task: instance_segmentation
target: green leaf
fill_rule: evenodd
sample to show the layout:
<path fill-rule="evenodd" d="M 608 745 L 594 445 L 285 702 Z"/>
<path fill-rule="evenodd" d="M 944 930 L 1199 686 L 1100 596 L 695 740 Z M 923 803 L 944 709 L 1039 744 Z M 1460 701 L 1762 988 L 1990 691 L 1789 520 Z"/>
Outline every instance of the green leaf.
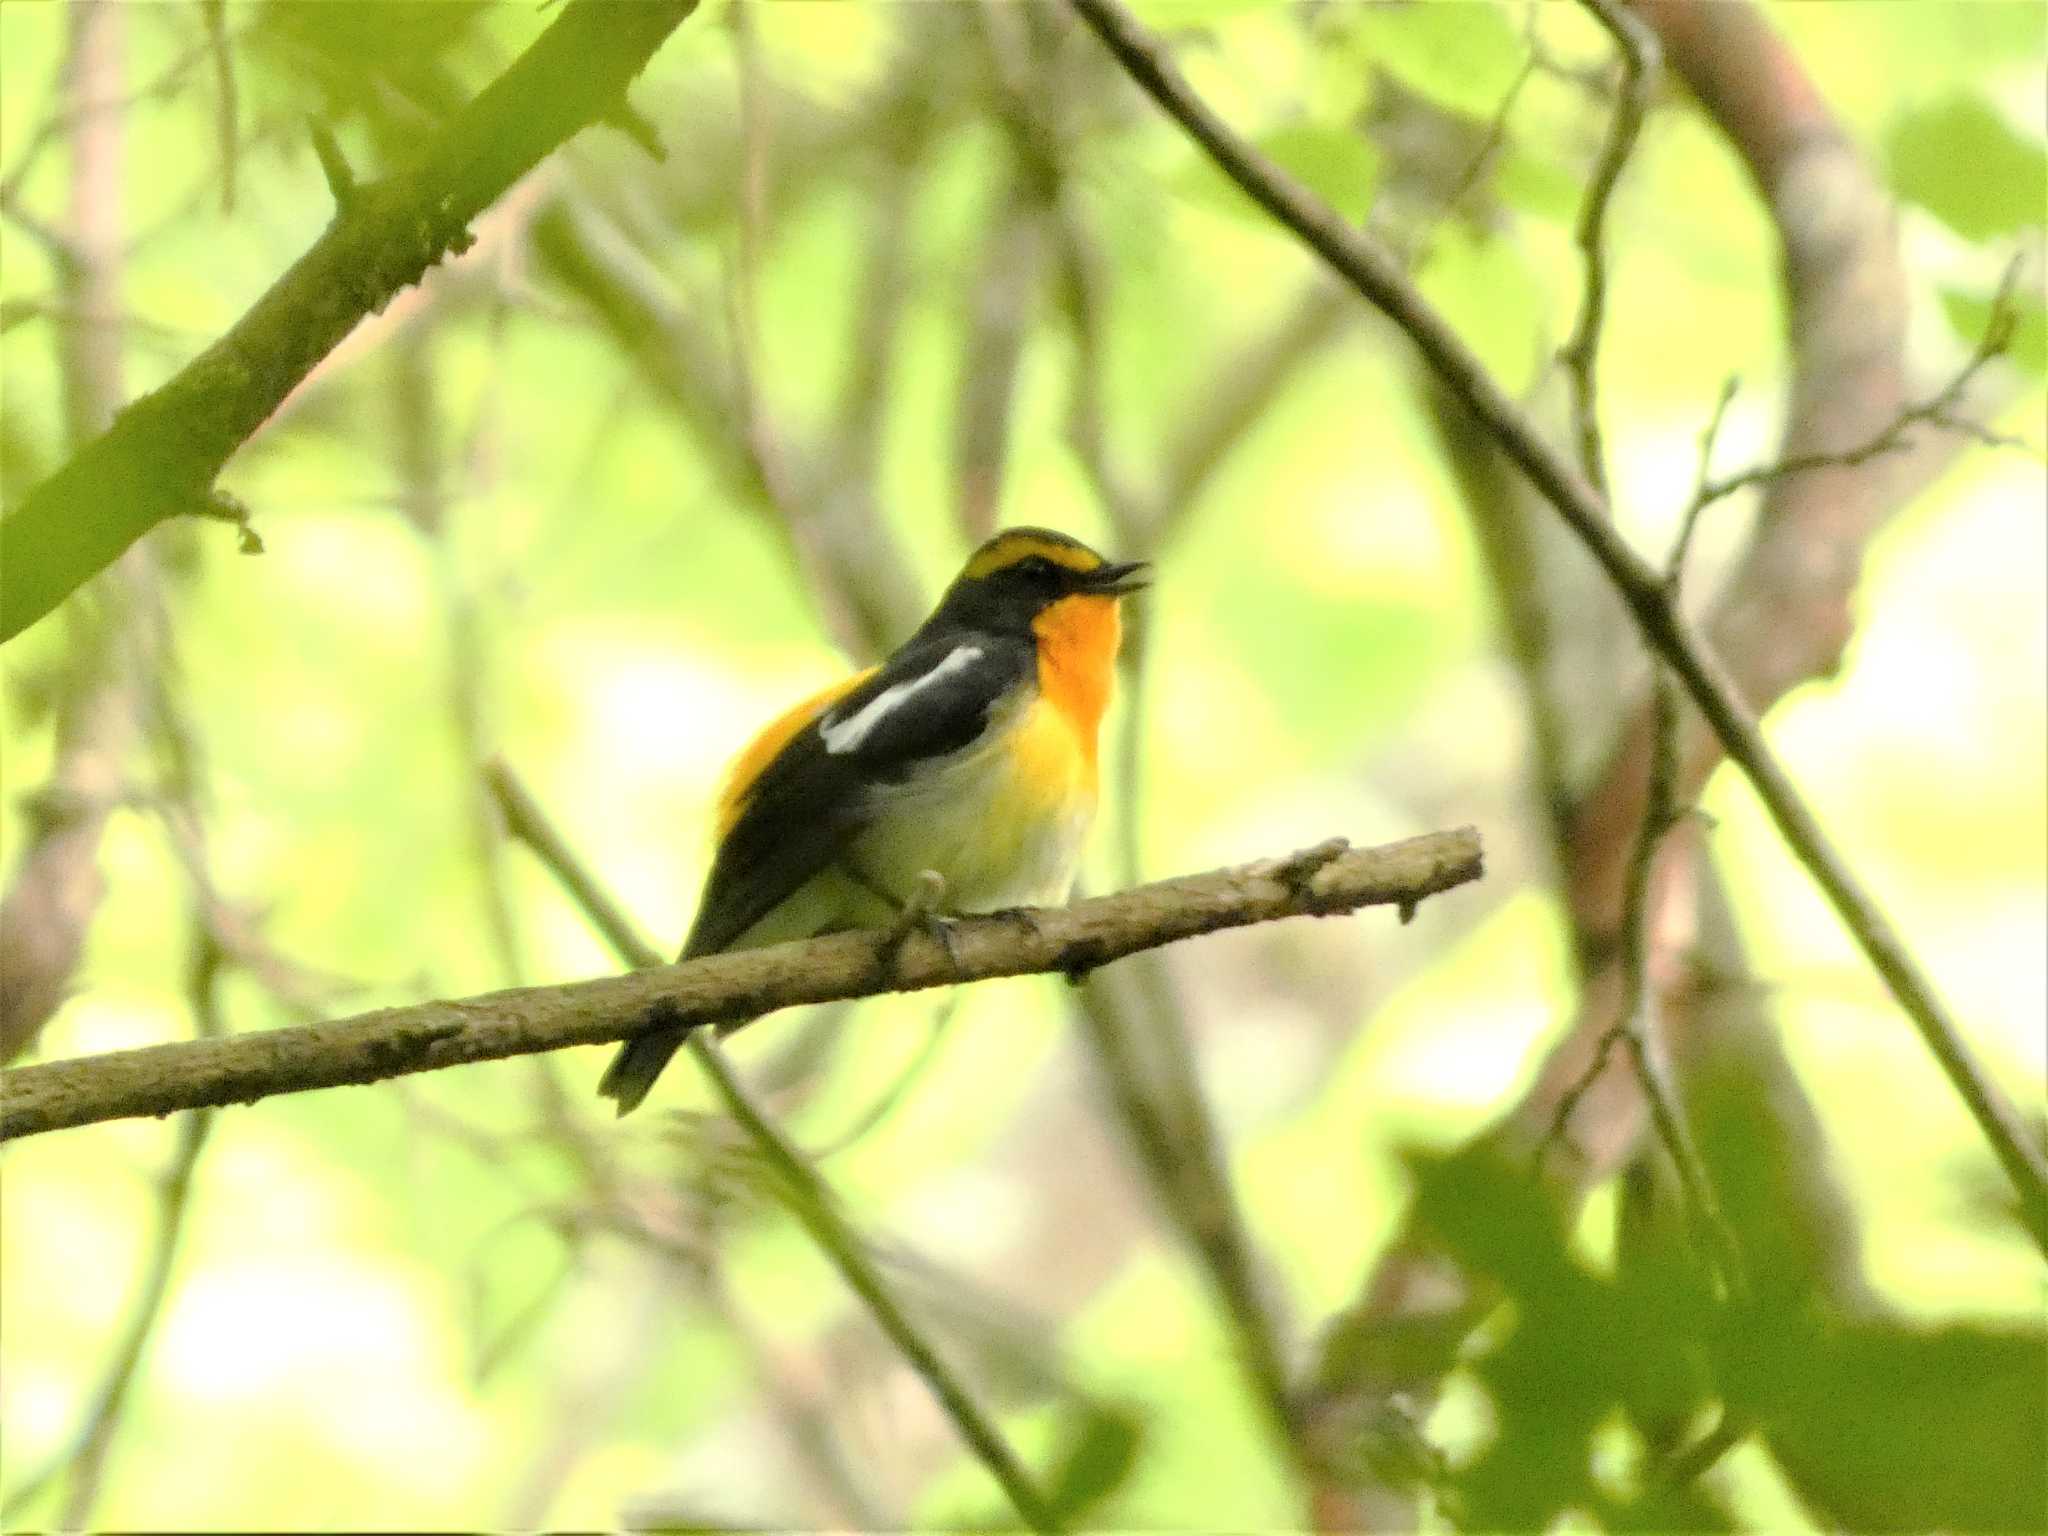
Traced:
<path fill-rule="evenodd" d="M 1411 1156 L 1418 1218 L 1465 1270 L 1499 1287 L 1510 1305 L 1497 1341 L 1475 1353 L 1468 1367 L 1490 1400 L 1495 1430 L 1487 1444 L 1450 1474 L 1461 1525 L 1474 1529 L 1541 1530 L 1567 1510 L 1597 1507 L 1607 1499 L 1594 1468 L 1596 1437 L 1643 1377 L 1670 1381 L 1680 1389 L 1670 1401 L 1689 1410 L 1700 1392 L 1684 1365 L 1711 1320 L 1695 1287 L 1665 1266 L 1609 1278 L 1591 1272 L 1571 1249 L 1562 1214 L 1528 1173 L 1479 1147 L 1444 1158 Z"/>
<path fill-rule="evenodd" d="M 1521 146 L 1512 146 L 1503 157 L 1494 183 L 1502 199 L 1523 212 L 1542 218 L 1561 221 L 1575 218 L 1583 192 L 1583 179 L 1560 162 Z"/>
<path fill-rule="evenodd" d="M 2048 316 L 2038 295 L 2015 294 L 2009 301 L 2015 312 L 2015 325 L 2005 354 L 2015 363 L 2037 374 L 2048 372 Z M 1994 305 L 1992 299 L 1960 289 L 1943 289 L 1942 304 L 1950 324 L 1961 338 L 1973 345 L 1982 338 L 1991 320 Z"/>
<path fill-rule="evenodd" d="M 1958 91 L 1903 117 L 1891 131 L 1888 147 L 1892 183 L 1901 196 L 1928 209 L 1966 240 L 1985 241 L 2041 226 L 2048 203 L 2048 151 L 2040 141 L 2023 138 L 1982 97 Z"/>
<path fill-rule="evenodd" d="M 2038 1530 L 2048 1512 L 2048 1395 L 2042 1387 L 2048 1340 L 2039 1330 L 1958 1323 L 1928 1330 L 1902 1321 L 1876 1320 L 1829 1329 L 1783 1326 L 1750 1336 L 1731 1360 L 1731 1378 L 1744 1408 L 1762 1420 L 1770 1449 L 1800 1494 L 1832 1524 L 1857 1531 Z"/>
<path fill-rule="evenodd" d="M 1087 1403 L 1071 1427 L 1059 1451 L 1047 1487 L 1047 1500 L 1064 1525 L 1080 1525 L 1092 1509 L 1120 1489 L 1134 1468 L 1143 1436 L 1143 1423 L 1133 1409 L 1114 1405 Z"/>
<path fill-rule="evenodd" d="M 1383 2 L 1358 8 L 1351 43 L 1362 63 L 1379 66 L 1417 92 L 1442 105 L 1483 120 L 1491 119 L 1521 68 L 1525 47 L 1503 8 L 1489 0 L 1427 0 L 1414 4 L 1391 4 Z"/>

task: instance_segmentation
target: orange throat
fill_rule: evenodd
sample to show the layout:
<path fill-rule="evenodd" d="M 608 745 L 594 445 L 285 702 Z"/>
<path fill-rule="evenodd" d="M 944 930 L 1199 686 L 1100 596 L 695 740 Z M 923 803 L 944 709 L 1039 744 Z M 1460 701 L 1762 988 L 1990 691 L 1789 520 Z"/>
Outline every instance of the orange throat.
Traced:
<path fill-rule="evenodd" d="M 1031 625 L 1037 638 L 1038 678 L 1041 697 L 1056 708 L 1074 732 L 1091 771 L 1095 765 L 1099 724 L 1108 704 L 1120 638 L 1118 600 L 1113 596 L 1075 595 L 1057 600 L 1040 613 Z"/>

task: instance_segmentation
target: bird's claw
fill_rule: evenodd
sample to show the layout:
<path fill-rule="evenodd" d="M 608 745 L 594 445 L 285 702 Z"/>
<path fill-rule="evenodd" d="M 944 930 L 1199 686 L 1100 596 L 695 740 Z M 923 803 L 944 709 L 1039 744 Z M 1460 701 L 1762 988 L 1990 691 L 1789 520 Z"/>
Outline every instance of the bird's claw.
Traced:
<path fill-rule="evenodd" d="M 912 931 L 922 931 L 943 949 L 955 973 L 961 972 L 962 964 L 953 930 L 954 922 L 940 913 L 946 889 L 944 878 L 937 871 L 925 870 L 919 874 L 908 897 L 902 902 L 899 913 L 885 940 L 884 952 L 893 964 L 900 955 L 902 946 Z"/>

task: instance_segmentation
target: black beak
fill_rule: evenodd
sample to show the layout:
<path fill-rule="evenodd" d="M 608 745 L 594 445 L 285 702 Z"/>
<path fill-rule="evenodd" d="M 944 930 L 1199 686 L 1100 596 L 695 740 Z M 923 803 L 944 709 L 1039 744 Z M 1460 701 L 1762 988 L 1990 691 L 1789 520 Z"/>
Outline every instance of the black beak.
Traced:
<path fill-rule="evenodd" d="M 1082 589 L 1092 594 L 1120 596 L 1142 589 L 1150 583 L 1150 563 L 1143 560 L 1099 566 L 1082 577 Z"/>

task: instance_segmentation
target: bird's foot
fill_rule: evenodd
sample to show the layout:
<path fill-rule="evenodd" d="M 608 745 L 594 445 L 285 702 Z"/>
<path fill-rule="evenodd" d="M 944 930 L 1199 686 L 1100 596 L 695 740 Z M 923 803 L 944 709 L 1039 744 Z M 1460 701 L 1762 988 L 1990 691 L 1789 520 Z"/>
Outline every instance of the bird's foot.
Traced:
<path fill-rule="evenodd" d="M 954 921 L 940 914 L 946 888 L 945 880 L 937 871 L 926 869 L 919 874 L 908 897 L 901 903 L 898 915 L 885 937 L 882 952 L 893 969 L 899 959 L 902 946 L 913 931 L 922 931 L 943 949 L 955 973 L 963 969 L 953 930 Z"/>

